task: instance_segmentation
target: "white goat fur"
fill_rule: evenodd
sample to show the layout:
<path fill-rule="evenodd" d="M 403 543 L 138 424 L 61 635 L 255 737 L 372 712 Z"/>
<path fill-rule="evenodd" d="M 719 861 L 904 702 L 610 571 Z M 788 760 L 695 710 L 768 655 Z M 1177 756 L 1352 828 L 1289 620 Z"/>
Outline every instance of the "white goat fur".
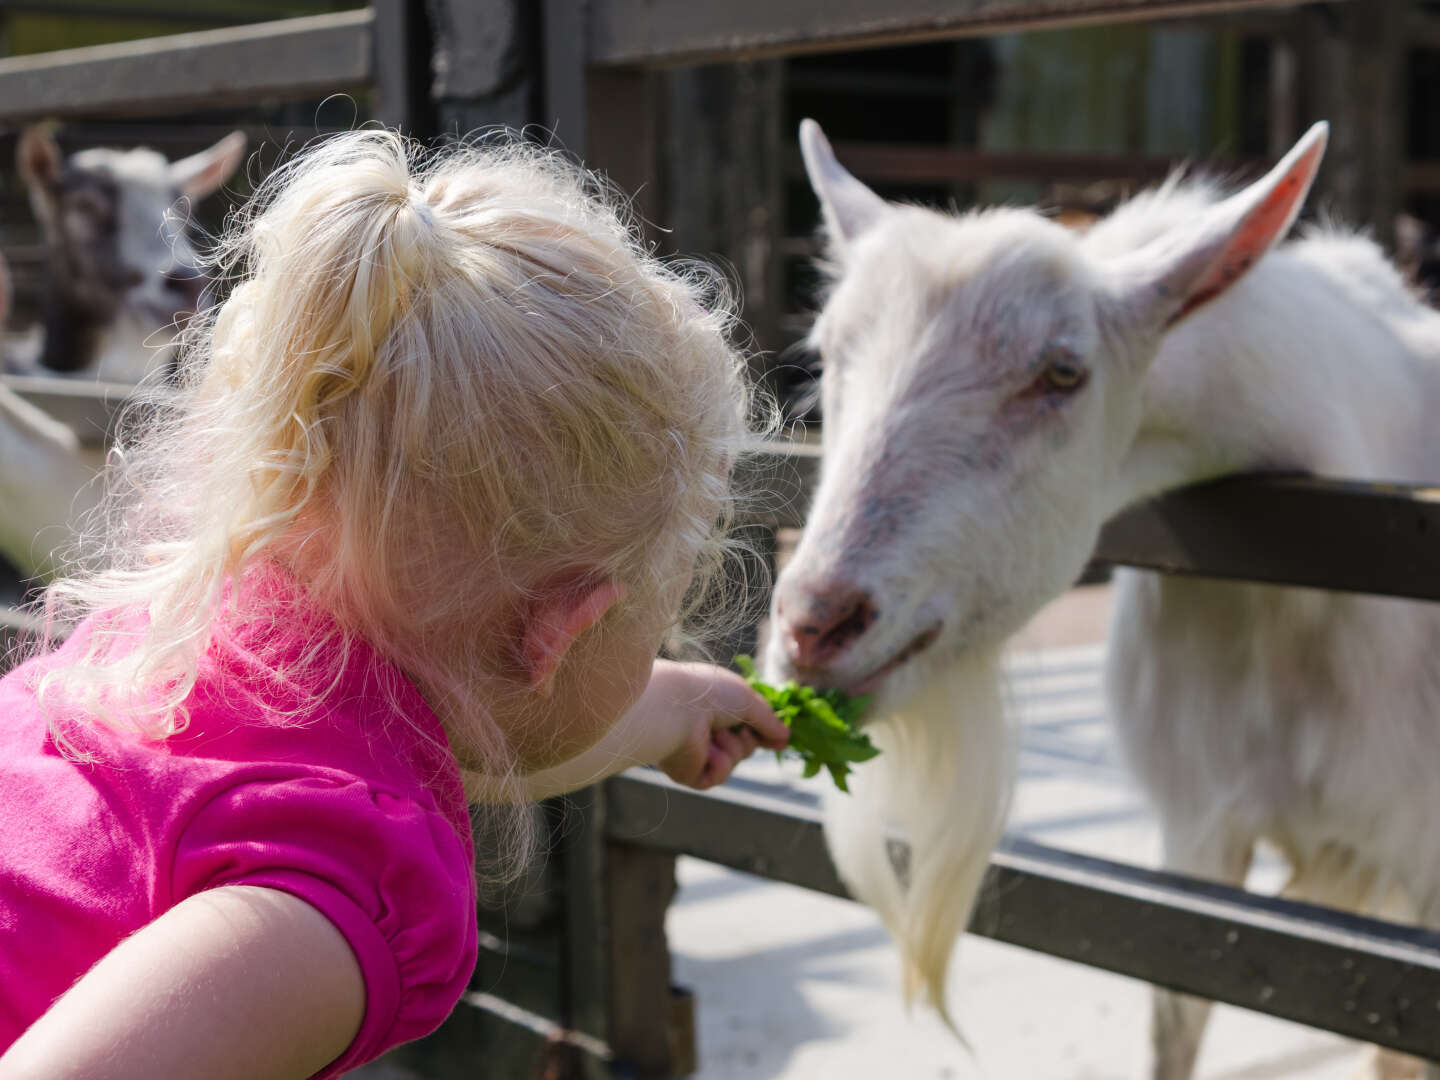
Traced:
<path fill-rule="evenodd" d="M 0 553 L 27 577 L 47 577 L 55 570 L 53 551 L 67 549 L 75 533 L 75 526 L 98 502 L 102 488 L 98 473 L 103 464 L 103 451 L 82 446 L 73 431 L 0 384 L 0 496 Z"/>
<path fill-rule="evenodd" d="M 836 164 L 817 127 L 801 128 L 808 169 L 825 211 L 836 279 L 812 338 L 824 357 L 825 461 L 805 537 L 777 585 L 767 672 L 842 685 L 878 682 L 876 736 L 888 752 L 856 772 L 853 799 L 836 798 L 826 827 L 834 858 L 851 890 L 877 908 L 899 941 L 909 971 L 943 1013 L 945 969 L 999 828 L 1011 768 L 999 710 L 999 644 L 1076 578 L 1105 520 L 1121 508 L 1166 489 L 1233 472 L 1282 468 L 1350 478 L 1424 482 L 1440 477 L 1440 440 L 1429 432 L 1440 409 L 1440 315 L 1421 304 L 1370 240 L 1325 228 L 1264 254 L 1288 230 L 1323 150 L 1324 130 L 1313 131 L 1269 177 L 1224 202 L 1211 185 L 1173 182 L 1130 202 L 1081 237 L 1020 209 L 954 216 L 882 202 Z M 1440 788 L 1434 776 L 1440 753 L 1440 608 L 1423 602 L 1118 573 L 1107 685 L 1122 750 L 1161 818 L 1165 867 L 1241 884 L 1257 839 L 1274 841 L 1293 861 L 1292 894 L 1362 909 L 1398 885 L 1426 925 L 1440 925 Z M 875 619 L 816 672 L 797 664 L 794 644 L 828 592 L 859 588 L 875 599 Z M 1155 1003 L 1149 1076 L 1177 1080 L 1190 1076 L 1205 1017 L 1205 1005 L 1161 992 Z M 910 888 L 897 884 L 881 839 L 888 819 L 912 836 Z M 1083 389 L 1054 394 L 1042 380 L 1057 358 L 1089 372 Z M 929 625 L 942 627 L 931 645 L 879 678 L 869 677 Z"/>

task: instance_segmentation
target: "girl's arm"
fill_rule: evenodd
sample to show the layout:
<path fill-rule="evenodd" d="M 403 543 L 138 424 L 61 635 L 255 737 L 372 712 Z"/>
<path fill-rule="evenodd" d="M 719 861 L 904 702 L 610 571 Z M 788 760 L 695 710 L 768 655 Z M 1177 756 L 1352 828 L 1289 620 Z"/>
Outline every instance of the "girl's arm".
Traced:
<path fill-rule="evenodd" d="M 117 946 L 67 992 L 0 1059 L 0 1080 L 153 1080 L 160 1077 L 204 1077 L 220 1080 L 304 1080 L 340 1056 L 355 1037 L 364 1015 L 365 991 L 359 964 L 340 931 L 318 910 L 286 892 L 253 886 L 229 886 L 206 891 L 188 898 Z"/>
<path fill-rule="evenodd" d="M 760 746 L 776 749 L 786 746 L 790 733 L 764 700 L 735 673 L 712 665 L 656 660 L 649 683 L 637 702 L 599 742 L 572 760 L 526 777 L 529 797 L 536 800 L 573 791 L 638 764 L 659 765 L 676 781 L 705 789 L 727 779 L 734 766 Z"/>

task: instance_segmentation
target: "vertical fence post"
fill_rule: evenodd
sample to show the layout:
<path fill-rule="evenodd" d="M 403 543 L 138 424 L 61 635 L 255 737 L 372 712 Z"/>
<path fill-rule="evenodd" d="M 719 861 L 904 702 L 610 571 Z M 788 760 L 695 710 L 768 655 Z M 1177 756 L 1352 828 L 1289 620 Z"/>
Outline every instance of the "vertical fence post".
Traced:
<path fill-rule="evenodd" d="M 543 67 L 539 53 L 539 9 L 531 0 L 425 0 L 434 48 L 430 89 L 437 133 L 459 137 L 503 127 L 518 131 L 544 119 L 539 109 Z"/>
<path fill-rule="evenodd" d="M 1310 118 L 1331 120 L 1330 144 L 1311 199 L 1327 206 L 1351 224 L 1370 227 L 1377 241 L 1387 248 L 1393 244 L 1395 220 L 1402 205 L 1405 117 L 1405 80 L 1409 19 L 1418 5 L 1412 0 L 1367 0 L 1362 4 L 1317 4 L 1300 9 L 1307 47 L 1305 87 Z"/>
<path fill-rule="evenodd" d="M 674 855 L 606 846 L 604 788 L 596 786 L 573 796 L 557 850 L 565 885 L 565 982 L 569 1026 L 607 1041 L 615 1058 L 609 1070 L 592 1057 L 583 1064 L 587 1075 L 666 1080 L 692 1068 L 693 1046 L 683 1024 L 674 1024 L 663 916 L 674 889 Z M 559 144 L 588 166 L 610 177 L 630 199 L 642 226 L 654 208 L 656 143 L 653 76 L 639 69 L 599 70 L 587 68 L 586 5 L 575 0 L 545 0 L 543 9 L 544 97 L 542 120 Z"/>
<path fill-rule="evenodd" d="M 667 71 L 658 76 L 665 123 L 657 157 L 662 175 L 668 247 L 682 255 L 725 256 L 742 295 L 744 323 L 759 348 L 752 353 L 752 376 L 757 383 L 769 380 L 783 342 L 780 334 L 783 218 L 783 140 L 785 68 L 782 61 L 763 60 Z"/>
<path fill-rule="evenodd" d="M 374 21 L 372 30 L 374 118 L 389 127 L 397 128 L 416 138 L 428 139 L 435 131 L 435 112 L 430 98 L 432 41 L 424 0 L 373 0 Z"/>
<path fill-rule="evenodd" d="M 669 958 L 663 919 L 674 889 L 674 855 L 609 846 L 599 836 L 594 842 L 601 854 L 604 886 L 605 948 L 608 965 L 608 1040 L 615 1056 L 615 1074 L 642 1080 L 664 1080 L 693 1071 L 693 1044 L 687 1044 L 683 1022 L 678 1027 L 672 1014 Z M 641 229 L 653 227 L 658 211 L 658 139 L 656 111 L 657 86 L 653 74 L 642 69 L 589 69 L 583 72 L 585 163 L 609 177 L 629 198 Z M 595 799 L 599 802 L 603 789 L 595 789 Z"/>
<path fill-rule="evenodd" d="M 694 1029 L 690 995 L 670 986 L 670 957 L 665 931 L 665 915 L 675 890 L 675 856 L 664 852 L 614 843 L 606 848 L 605 883 L 610 916 L 610 1042 L 620 1068 L 636 1080 L 669 1080 L 695 1071 Z"/>
<path fill-rule="evenodd" d="M 564 799 L 565 821 L 558 835 L 555 852 L 563 884 L 562 990 L 565 1003 L 565 1023 L 574 1029 L 608 1042 L 611 1033 L 609 908 L 605 880 L 604 813 L 603 787 L 594 786 Z M 555 142 L 583 161 L 587 148 L 586 51 L 585 46 L 586 6 L 582 0 L 544 0 L 542 9 L 541 54 L 543 58 L 541 124 Z M 601 1062 L 588 1057 L 576 1064 L 587 1080 L 605 1080 L 615 1074 Z"/>

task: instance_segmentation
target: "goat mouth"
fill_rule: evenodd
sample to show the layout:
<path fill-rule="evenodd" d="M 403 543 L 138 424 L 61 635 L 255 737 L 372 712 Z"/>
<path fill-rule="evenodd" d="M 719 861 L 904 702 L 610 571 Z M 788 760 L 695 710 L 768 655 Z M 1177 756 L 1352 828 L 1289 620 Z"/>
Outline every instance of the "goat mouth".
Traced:
<path fill-rule="evenodd" d="M 923 630 L 918 634 L 892 658 L 854 685 L 853 692 L 859 694 L 873 692 L 885 678 L 933 644 L 938 638 L 942 629 L 942 624 L 938 622 Z"/>

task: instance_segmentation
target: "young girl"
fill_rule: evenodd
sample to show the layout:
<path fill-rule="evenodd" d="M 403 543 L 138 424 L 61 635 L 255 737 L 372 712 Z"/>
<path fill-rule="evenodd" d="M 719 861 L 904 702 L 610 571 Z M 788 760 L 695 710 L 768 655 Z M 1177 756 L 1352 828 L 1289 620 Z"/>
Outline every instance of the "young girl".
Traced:
<path fill-rule="evenodd" d="M 783 746 L 787 731 L 740 679 L 716 667 L 654 660 L 696 577 L 712 573 L 748 407 L 740 358 L 726 342 L 727 313 L 697 280 L 650 259 L 589 181 L 554 157 L 517 145 L 450 151 L 415 169 L 397 135 L 370 131 L 330 140 L 270 178 L 220 253 L 239 284 L 192 340 L 179 400 L 153 410 L 144 437 L 125 451 L 103 567 L 51 586 L 44 607 L 52 626 L 75 626 L 63 645 L 20 666 L 0 683 L 0 1043 L 0 1078 L 330 1077 L 436 1028 L 460 997 L 475 960 L 475 869 L 466 796 L 503 808 L 581 786 L 636 762 L 658 763 L 675 779 L 701 788 L 720 781 L 758 745 Z M 524 861 L 528 837 L 510 831 L 511 861 Z"/>

